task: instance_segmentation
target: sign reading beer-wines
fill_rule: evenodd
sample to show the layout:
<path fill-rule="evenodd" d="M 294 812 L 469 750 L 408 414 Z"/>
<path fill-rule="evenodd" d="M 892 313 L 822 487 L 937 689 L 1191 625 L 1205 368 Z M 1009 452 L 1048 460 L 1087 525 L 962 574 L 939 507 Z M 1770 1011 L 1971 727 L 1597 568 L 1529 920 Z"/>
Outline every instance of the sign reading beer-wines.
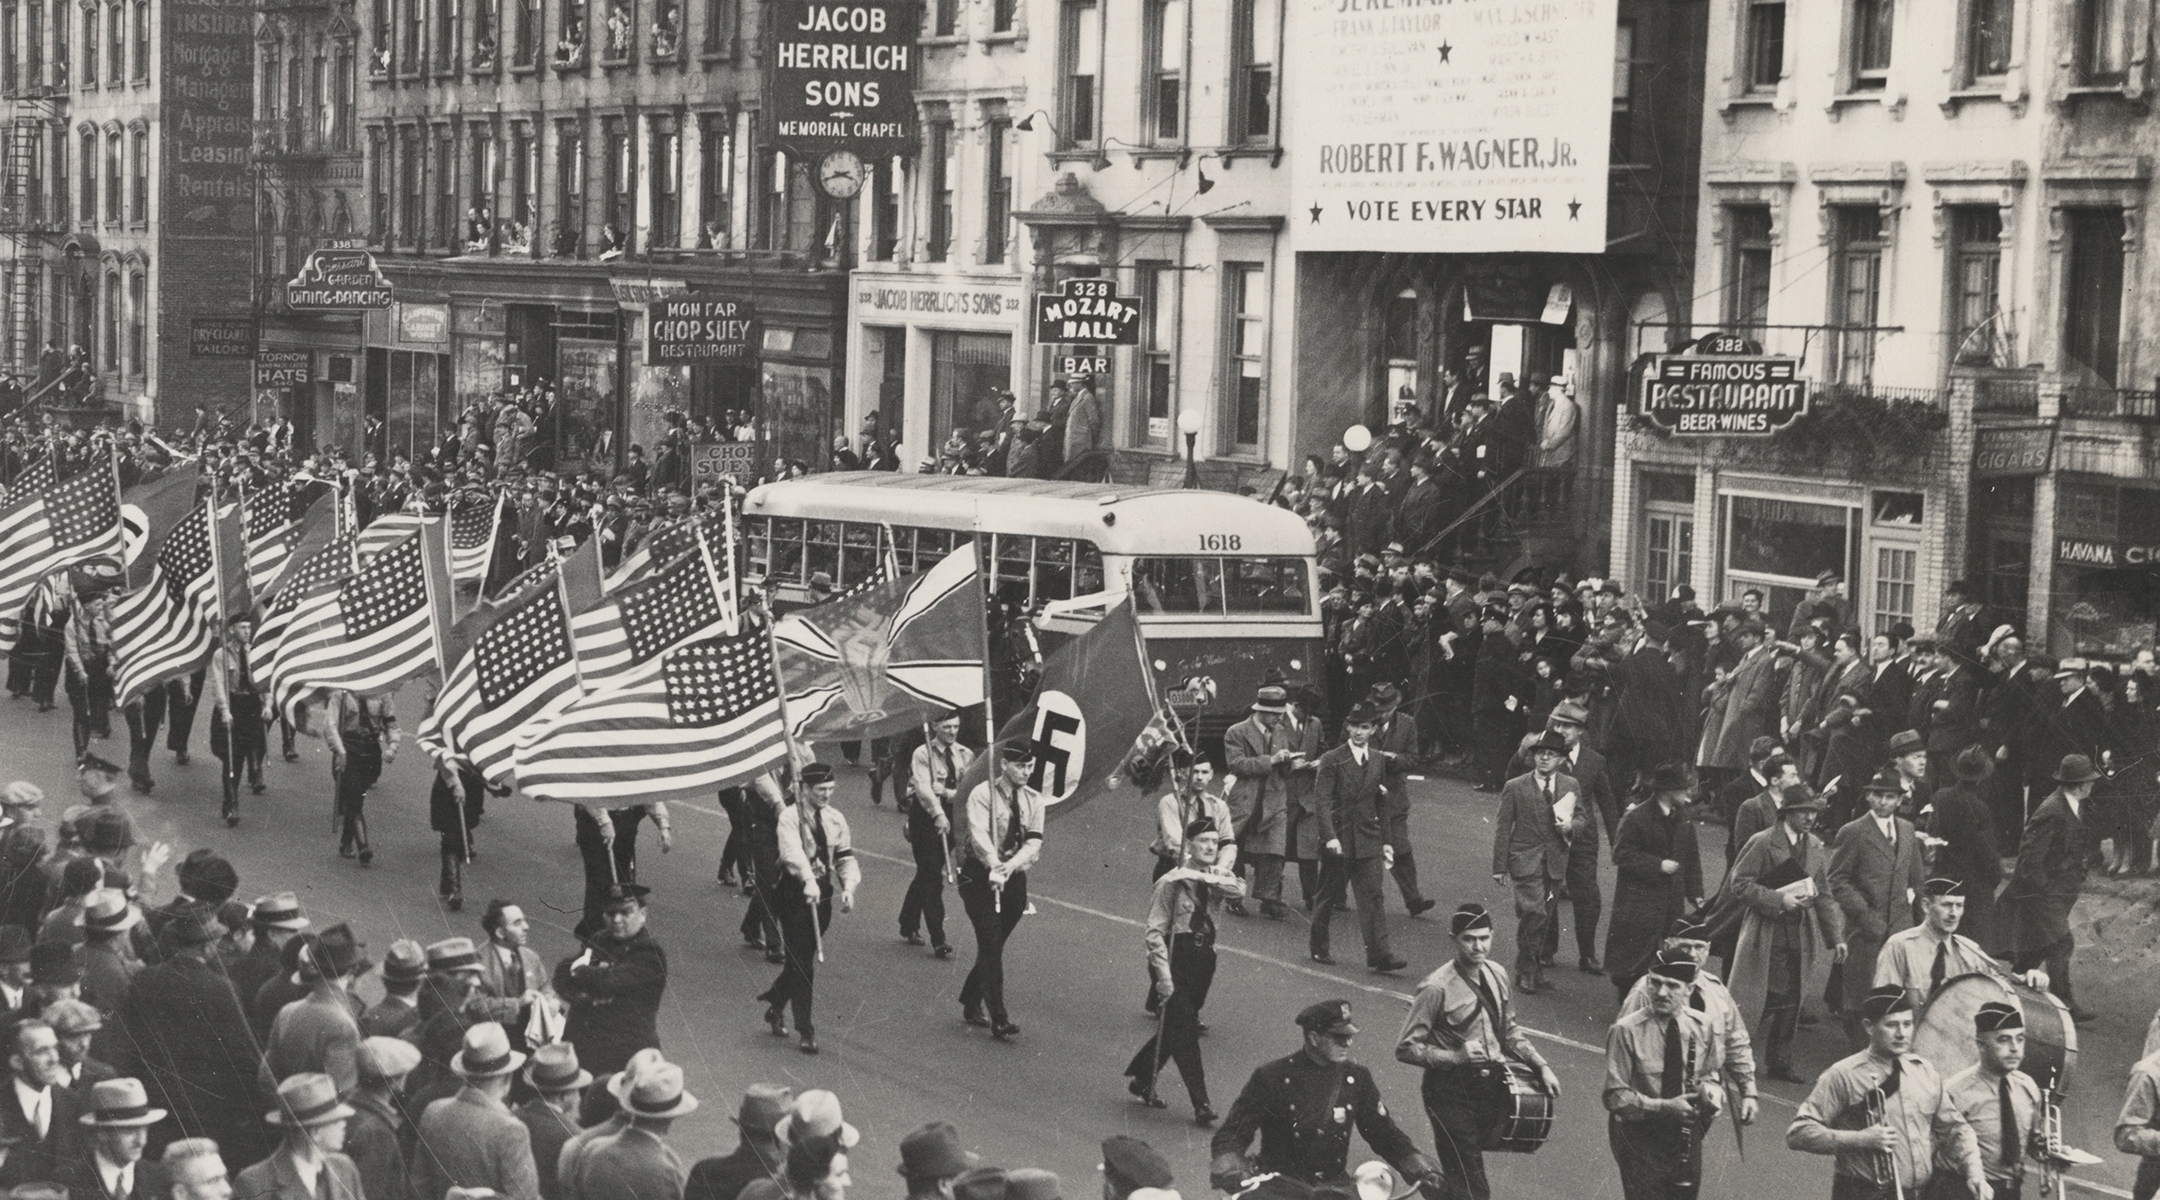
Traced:
<path fill-rule="evenodd" d="M 695 296 L 659 298 L 648 305 L 646 361 L 648 365 L 672 365 L 753 362 L 756 343 L 756 320 L 752 304 L 734 299 Z"/>
<path fill-rule="evenodd" d="M 1796 359 L 1779 357 L 1670 355 L 1658 357 L 1644 378 L 1639 415 L 1676 435 L 1709 436 L 1762 436 L 1787 427 L 1808 411 L 1808 382 L 1798 377 Z"/>
<path fill-rule="evenodd" d="M 844 148 L 868 160 L 912 153 L 915 143 L 915 46 L 922 22 L 918 3 L 828 3 L 821 0 L 779 0 L 769 9 L 772 37 L 765 110 L 772 115 L 774 142 L 798 154 L 816 154 Z"/>
<path fill-rule="evenodd" d="M 387 310 L 392 305 L 392 286 L 377 265 L 372 254 L 364 250 L 316 250 L 310 254 L 296 277 L 286 283 L 287 306 L 294 311 Z"/>
<path fill-rule="evenodd" d="M 1038 293 L 1035 297 L 1035 343 L 1044 344 L 1111 346 L 1138 345 L 1141 325 L 1141 301 L 1136 297 L 1114 296 L 1114 285 L 1111 280 L 1095 278 L 1073 278 L 1062 281 L 1055 293 Z"/>

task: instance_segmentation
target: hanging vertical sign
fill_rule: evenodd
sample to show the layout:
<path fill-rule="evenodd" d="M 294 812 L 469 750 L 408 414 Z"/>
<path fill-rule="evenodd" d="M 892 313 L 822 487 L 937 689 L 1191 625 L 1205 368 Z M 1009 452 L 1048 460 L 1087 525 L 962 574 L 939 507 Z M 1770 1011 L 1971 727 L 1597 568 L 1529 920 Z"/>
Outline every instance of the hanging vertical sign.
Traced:
<path fill-rule="evenodd" d="M 773 121 L 773 142 L 803 156 L 844 150 L 868 160 L 912 154 L 916 139 L 915 91 L 917 38 L 921 27 L 920 5 L 912 2 L 827 3 L 822 0 L 777 0 L 768 8 L 771 40 L 764 108 Z"/>

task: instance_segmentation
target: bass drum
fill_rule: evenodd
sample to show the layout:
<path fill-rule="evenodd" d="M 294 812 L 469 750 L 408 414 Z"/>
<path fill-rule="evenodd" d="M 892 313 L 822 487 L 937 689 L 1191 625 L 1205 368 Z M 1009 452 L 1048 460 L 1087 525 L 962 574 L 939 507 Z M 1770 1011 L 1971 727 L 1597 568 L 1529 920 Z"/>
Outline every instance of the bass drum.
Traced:
<path fill-rule="evenodd" d="M 1508 1109 L 1504 1116 L 1489 1132 L 1481 1149 L 1491 1152 L 1535 1153 L 1549 1137 L 1554 1119 L 1555 1099 L 1545 1088 L 1539 1071 L 1525 1063 L 1508 1061 L 1505 1073 Z"/>
<path fill-rule="evenodd" d="M 1976 973 L 1947 980 L 1928 1002 L 1917 1020 L 1912 1052 L 1929 1061 L 1945 1078 L 1976 1063 L 1978 1055 L 1973 1022 L 1980 1007 L 1989 1002 L 2006 1002 L 2020 1009 L 2025 1026 L 2027 1052 L 2021 1069 L 2043 1088 L 2066 1092 L 2078 1054 L 2077 1031 L 2066 1007 L 2057 997 L 2014 980 Z"/>

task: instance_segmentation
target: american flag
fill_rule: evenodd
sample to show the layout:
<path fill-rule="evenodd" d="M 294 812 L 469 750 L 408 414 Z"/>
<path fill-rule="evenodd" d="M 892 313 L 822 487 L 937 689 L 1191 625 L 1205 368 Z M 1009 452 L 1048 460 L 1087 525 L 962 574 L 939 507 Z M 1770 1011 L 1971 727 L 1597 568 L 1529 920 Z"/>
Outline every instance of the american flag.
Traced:
<path fill-rule="evenodd" d="M 217 616 L 220 574 L 212 544 L 213 524 L 209 504 L 200 502 L 168 535 L 154 563 L 147 585 L 115 601 L 110 617 L 118 703 L 123 705 L 170 679 L 190 673 L 206 663 L 214 647 L 213 621 Z"/>
<path fill-rule="evenodd" d="M 280 488 L 265 488 L 248 495 L 244 503 L 247 552 L 246 568 L 250 592 L 260 601 L 268 598 L 279 575 L 290 560 L 304 519 L 295 519 L 292 514 L 292 486 Z M 312 508 L 306 517 L 313 517 Z"/>
<path fill-rule="evenodd" d="M 257 629 L 251 653 L 251 667 L 258 689 L 267 691 L 276 672 L 279 652 L 285 635 L 293 626 L 304 602 L 335 591 L 356 571 L 354 537 L 344 535 L 298 555 L 296 563 L 287 573 Z"/>
<path fill-rule="evenodd" d="M 733 514 L 729 512 L 708 512 L 693 519 L 678 521 L 655 530 L 642 539 L 637 549 L 626 556 L 606 578 L 606 588 L 611 594 L 697 548 L 698 536 L 702 532 L 708 541 L 725 541 L 729 548 L 729 561 L 733 558 Z"/>
<path fill-rule="evenodd" d="M 529 797 L 612 808 L 711 793 L 717 788 L 773 767 L 787 752 L 780 714 L 780 696 L 764 635 L 754 631 L 739 636 L 713 638 L 684 645 L 639 668 L 627 687 L 587 697 L 570 707 L 538 740 L 516 751 L 517 784 Z"/>
<path fill-rule="evenodd" d="M 56 486 L 57 480 L 55 456 L 48 445 L 40 456 L 25 467 L 16 480 L 9 494 L 15 496 L 34 495 Z"/>
<path fill-rule="evenodd" d="M 598 602 L 597 552 L 587 550 L 547 566 L 545 578 L 535 580 L 504 603 L 451 673 L 435 704 L 417 731 L 416 740 L 436 758 L 447 756 L 469 762 L 493 783 L 503 783 L 511 773 L 515 745 L 548 706 L 564 707 L 577 696 L 577 669 L 570 642 L 570 608 L 580 594 Z M 568 577 L 581 571 L 591 577 L 585 586 L 571 586 Z"/>
<path fill-rule="evenodd" d="M 370 694 L 382 692 L 437 665 L 437 608 L 431 601 L 424 549 L 425 529 L 417 529 L 378 553 L 334 591 L 324 590 L 297 605 L 276 651 L 272 690 L 282 711 L 314 690 L 335 689 Z"/>
<path fill-rule="evenodd" d="M 360 562 L 365 563 L 381 551 L 399 542 L 410 532 L 423 526 L 427 519 L 420 514 L 403 512 L 377 514 L 358 534 L 357 551 Z"/>
<path fill-rule="evenodd" d="M 449 554 L 452 578 L 459 581 L 479 581 L 485 579 L 490 567 L 504 504 L 503 496 L 499 491 L 490 497 L 484 493 L 461 491 L 451 498 L 448 517 Z"/>
<path fill-rule="evenodd" d="M 22 607 L 39 580 L 51 573 L 100 556 L 123 559 L 124 545 L 116 474 L 108 469 L 89 470 L 43 494 L 24 494 L 0 507 L 0 644 L 12 644 L 18 631 Z"/>
<path fill-rule="evenodd" d="M 609 584 L 609 602 L 577 615 L 573 621 L 574 646 L 587 692 L 613 686 L 627 672 L 661 652 L 684 641 L 738 631 L 739 600 L 733 576 L 733 522 L 724 525 L 725 542 L 715 545 L 700 523 L 684 522 L 665 531 L 686 548 L 668 564 L 624 584 Z M 610 581 L 623 578 L 619 569 Z"/>

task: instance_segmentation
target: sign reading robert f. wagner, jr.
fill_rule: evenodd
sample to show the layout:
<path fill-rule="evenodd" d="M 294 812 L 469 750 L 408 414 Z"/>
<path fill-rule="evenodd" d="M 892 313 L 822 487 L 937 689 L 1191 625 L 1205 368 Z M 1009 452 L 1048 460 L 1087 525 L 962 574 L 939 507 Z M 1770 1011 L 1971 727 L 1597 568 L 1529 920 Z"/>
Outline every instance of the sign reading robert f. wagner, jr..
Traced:
<path fill-rule="evenodd" d="M 919 3 L 829 3 L 818 0 L 778 0 L 768 9 L 771 41 L 764 108 L 773 121 L 773 138 L 779 145 L 805 155 L 846 148 L 867 160 L 913 153 L 916 138 L 915 117 L 916 42 L 922 26 Z"/>
<path fill-rule="evenodd" d="M 1719 436 L 1760 436 L 1785 428 L 1808 412 L 1808 382 L 1798 377 L 1796 359 L 1758 356 L 1702 356 L 1674 355 L 1658 357 L 1644 378 L 1639 415 L 1676 435 Z"/>

